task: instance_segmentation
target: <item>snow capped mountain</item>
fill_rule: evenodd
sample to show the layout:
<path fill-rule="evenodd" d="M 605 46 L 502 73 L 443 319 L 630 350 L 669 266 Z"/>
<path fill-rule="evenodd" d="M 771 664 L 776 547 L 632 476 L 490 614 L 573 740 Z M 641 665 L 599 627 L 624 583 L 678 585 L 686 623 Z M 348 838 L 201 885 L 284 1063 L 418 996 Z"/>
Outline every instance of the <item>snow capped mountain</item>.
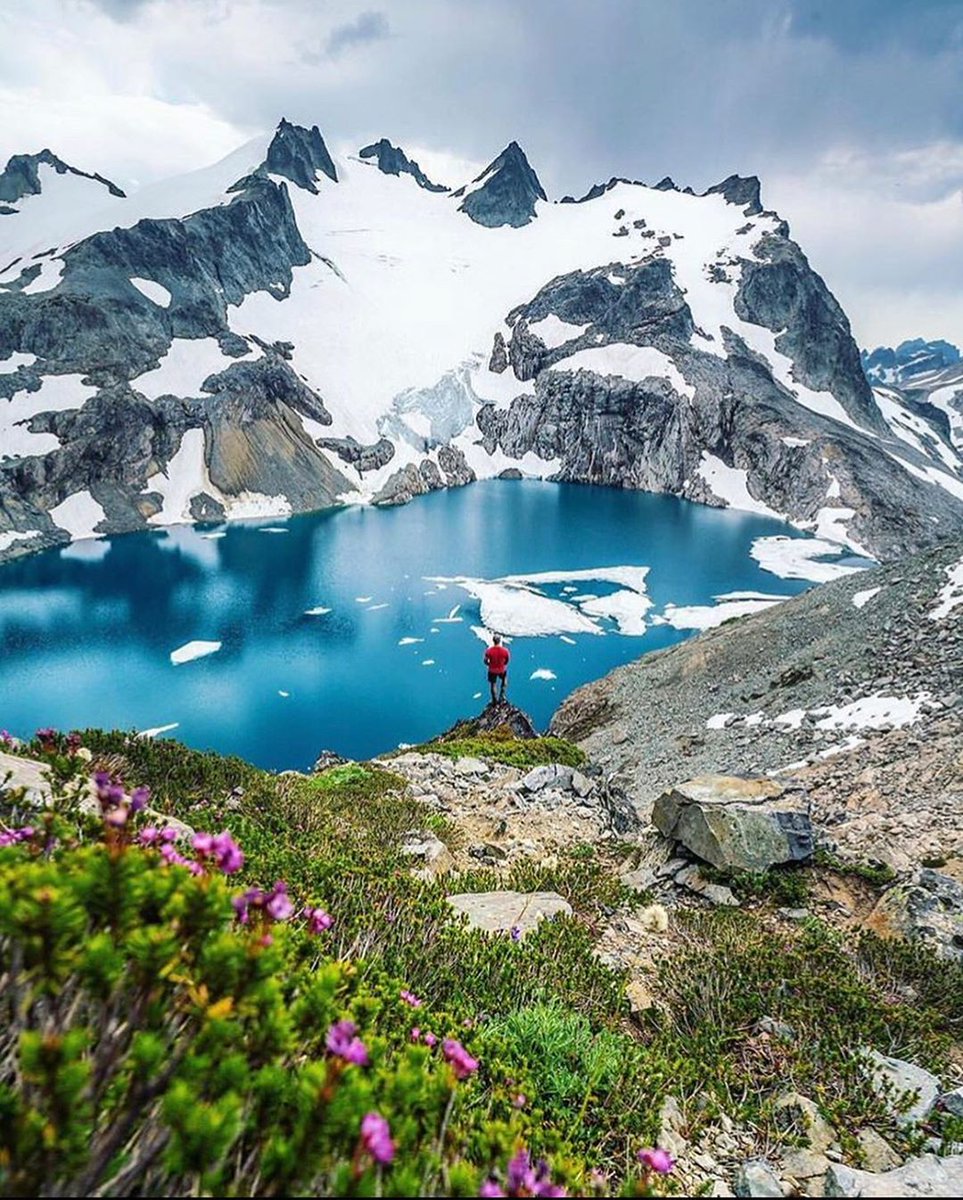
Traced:
<path fill-rule="evenodd" d="M 922 337 L 902 341 L 897 347 L 878 347 L 872 351 L 861 351 L 861 358 L 864 370 L 871 383 L 911 388 L 921 384 L 925 387 L 927 379 L 932 375 L 961 364 L 961 353 L 958 347 L 944 340 L 925 341 Z"/>
<path fill-rule="evenodd" d="M 852 548 L 884 555 L 931 542 L 963 526 L 963 469 L 950 421 L 931 421 L 901 393 L 872 394 L 845 315 L 776 214 L 763 209 L 758 179 L 732 176 L 700 196 L 665 179 L 653 187 L 617 178 L 591 188 L 581 200 L 551 204 L 521 148 L 513 142 L 472 182 L 449 192 L 385 138 L 355 153 L 331 153 L 320 131 L 282 121 L 273 135 L 255 139 L 215 166 L 123 196 L 105 182 L 36 157 L 37 190 L 16 183 L 34 177 L 14 159 L 3 176 L 16 211 L 0 216 L 0 555 L 35 549 L 77 536 L 183 521 L 297 511 L 342 502 L 399 503 L 421 492 L 506 472 L 671 492 L 704 502 L 770 512 Z"/>

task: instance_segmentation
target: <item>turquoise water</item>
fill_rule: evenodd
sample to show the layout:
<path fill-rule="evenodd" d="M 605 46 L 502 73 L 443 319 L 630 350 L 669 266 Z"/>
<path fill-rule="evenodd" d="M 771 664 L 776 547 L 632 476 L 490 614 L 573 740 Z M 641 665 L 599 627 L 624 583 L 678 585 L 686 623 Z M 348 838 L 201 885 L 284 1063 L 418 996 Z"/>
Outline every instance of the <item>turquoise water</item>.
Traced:
<path fill-rule="evenodd" d="M 650 566 L 647 587 L 655 615 L 666 605 L 710 604 L 715 595 L 736 591 L 794 594 L 806 586 L 761 571 L 748 554 L 753 538 L 790 532 L 776 521 L 631 491 L 522 481 L 495 481 L 429 495 L 396 510 L 354 508 L 210 530 L 183 528 L 124 536 L 31 556 L 0 568 L 0 726 L 24 736 L 40 726 L 145 729 L 177 723 L 170 735 L 193 746 L 235 753 L 268 768 L 308 768 L 322 747 L 360 758 L 429 737 L 479 709 L 487 686 L 481 660 L 483 645 L 470 626 L 479 624 L 479 603 L 452 583 L 441 589 L 428 576 L 494 578 L 514 574 L 631 565 Z M 648 625 L 644 636 L 623 636 L 613 621 L 602 618 L 603 635 L 515 637 L 509 695 L 543 726 L 569 691 L 642 654 L 690 636 L 667 625 Z M 169 653 L 192 640 L 221 641 L 219 652 L 174 666 Z M 578 581 L 578 594 L 607 595 L 616 586 Z M 544 593 L 569 602 L 575 592 L 555 583 Z M 555 679 L 530 678 L 535 670 L 552 672 Z M 457 604 L 460 620 L 442 621 Z M 331 612 L 307 616 L 317 606 Z"/>

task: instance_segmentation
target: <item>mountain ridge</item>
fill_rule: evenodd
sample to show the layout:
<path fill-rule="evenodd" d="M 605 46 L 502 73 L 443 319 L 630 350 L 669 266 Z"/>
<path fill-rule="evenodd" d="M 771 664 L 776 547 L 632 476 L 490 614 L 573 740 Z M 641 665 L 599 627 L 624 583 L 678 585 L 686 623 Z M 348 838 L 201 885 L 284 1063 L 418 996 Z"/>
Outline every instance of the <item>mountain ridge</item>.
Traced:
<path fill-rule="evenodd" d="M 272 136 L 256 140 L 210 169 L 90 211 L 63 210 L 64 241 L 54 242 L 63 178 L 57 174 L 1 222 L 0 322 L 0 557 L 27 552 L 80 536 L 194 519 L 288 512 L 353 500 L 397 503 L 423 492 L 503 472 L 641 488 L 778 515 L 842 548 L 891 557 L 963 528 L 963 479 L 954 422 L 922 419 L 910 399 L 871 392 L 845 314 L 776 214 L 763 209 L 758 178 L 731 176 L 699 196 L 666 180 L 653 187 L 616 180 L 579 203 L 550 203 L 521 148 L 513 141 L 472 182 L 454 192 L 426 189 L 404 152 L 384 141 L 332 158 L 321 132 L 282 121 Z M 183 508 L 147 484 L 174 472 L 187 490 Z M 75 509 L 97 519 L 72 521 Z"/>

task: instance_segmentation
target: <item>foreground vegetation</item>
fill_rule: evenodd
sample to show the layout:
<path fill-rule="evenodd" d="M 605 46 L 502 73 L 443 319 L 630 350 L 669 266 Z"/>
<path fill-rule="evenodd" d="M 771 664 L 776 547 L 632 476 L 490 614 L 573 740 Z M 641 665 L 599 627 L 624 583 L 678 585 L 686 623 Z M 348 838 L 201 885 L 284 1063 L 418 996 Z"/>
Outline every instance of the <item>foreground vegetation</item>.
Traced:
<path fill-rule="evenodd" d="M 866 1081 L 860 1048 L 870 1046 L 942 1068 L 963 1038 L 963 971 L 868 936 L 848 945 L 817 921 L 786 927 L 755 912 L 696 912 L 680 917 L 681 948 L 657 965 L 658 1007 L 629 1019 L 623 977 L 596 959 L 592 947 L 613 909 L 628 899 L 608 865 L 588 846 L 563 863 L 461 875 L 458 890 L 553 888 L 571 900 L 574 918 L 545 922 L 523 940 L 481 934 L 450 918 L 443 883 L 414 880 L 401 848 L 406 833 L 430 825 L 443 838 L 455 835 L 411 798 L 389 766 L 348 764 L 313 777 L 269 775 L 243 762 L 163 743 L 88 730 L 71 740 L 48 733 L 28 750 L 48 760 L 58 785 L 55 807 L 39 815 L 9 793 L 0 794 L 0 1185 L 5 1194 L 476 1195 L 640 1194 L 672 1188 L 669 1157 L 654 1151 L 664 1097 L 680 1099 L 692 1132 L 720 1111 L 779 1140 L 772 1106 L 788 1081 L 814 1098 L 845 1139 L 860 1126 L 873 1125 L 894 1142 L 906 1137 Z M 94 812 L 82 812 L 74 781 L 101 770 Z M 762 1016 L 793 1030 L 784 1040 L 758 1036 Z M 174 837 L 180 821 L 199 833 Z"/>

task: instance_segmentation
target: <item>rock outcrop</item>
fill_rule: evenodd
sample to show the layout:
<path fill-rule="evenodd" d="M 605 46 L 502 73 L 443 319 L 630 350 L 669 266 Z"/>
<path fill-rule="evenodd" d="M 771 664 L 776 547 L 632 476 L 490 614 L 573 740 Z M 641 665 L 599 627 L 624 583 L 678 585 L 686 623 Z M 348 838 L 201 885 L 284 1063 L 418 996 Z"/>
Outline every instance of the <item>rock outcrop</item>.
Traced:
<path fill-rule="evenodd" d="M 100 184 L 113 196 L 124 199 L 125 193 L 119 187 L 99 174 L 82 171 L 65 163 L 47 148 L 38 153 L 15 155 L 10 158 L 4 170 L 0 175 L 0 200 L 9 204 L 15 203 L 27 196 L 41 194 L 42 188 L 39 167 L 43 165 L 49 166 L 60 175 L 69 174 L 91 180 Z"/>
<path fill-rule="evenodd" d="M 662 834 L 681 843 L 687 850 L 718 868 L 740 871 L 761 872 L 776 864 L 808 859 L 813 853 L 813 836 L 807 807 L 799 795 L 787 794 L 781 785 L 769 779 L 747 779 L 719 776 L 703 776 L 678 785 L 664 792 L 655 802 L 651 819 Z"/>
<path fill-rule="evenodd" d="M 542 920 L 572 915 L 571 905 L 555 892 L 524 893 L 513 891 L 495 891 L 493 892 L 454 894 L 447 897 L 448 902 L 455 912 L 465 916 L 470 926 L 490 933 L 509 933 L 518 940 L 535 929 Z"/>
<path fill-rule="evenodd" d="M 901 1196 L 957 1197 L 963 1194 L 963 1154 L 941 1158 L 930 1153 L 910 1160 L 900 1168 L 877 1174 L 848 1167 L 842 1164 L 832 1164 L 825 1179 L 825 1195 L 833 1197 L 874 1197 L 887 1198 Z"/>
<path fill-rule="evenodd" d="M 540 182 L 520 146 L 513 140 L 469 186 L 453 193 L 455 197 L 465 196 L 459 208 L 478 224 L 493 227 L 506 225 L 517 227 L 527 224 L 536 216 L 536 201 L 548 199 Z"/>
<path fill-rule="evenodd" d="M 909 878 L 886 891 L 869 917 L 868 926 L 883 937 L 898 937 L 924 944 L 944 958 L 963 962 L 963 883 L 933 869 L 923 868 L 913 873 Z"/>
<path fill-rule="evenodd" d="M 397 176 L 403 174 L 411 175 L 422 188 L 434 192 L 444 192 L 448 190 L 446 186 L 432 182 L 422 170 L 418 163 L 408 158 L 402 149 L 393 145 L 388 139 L 382 138 L 377 142 L 364 147 L 358 153 L 362 159 L 374 158 L 380 171 L 386 174 Z"/>

